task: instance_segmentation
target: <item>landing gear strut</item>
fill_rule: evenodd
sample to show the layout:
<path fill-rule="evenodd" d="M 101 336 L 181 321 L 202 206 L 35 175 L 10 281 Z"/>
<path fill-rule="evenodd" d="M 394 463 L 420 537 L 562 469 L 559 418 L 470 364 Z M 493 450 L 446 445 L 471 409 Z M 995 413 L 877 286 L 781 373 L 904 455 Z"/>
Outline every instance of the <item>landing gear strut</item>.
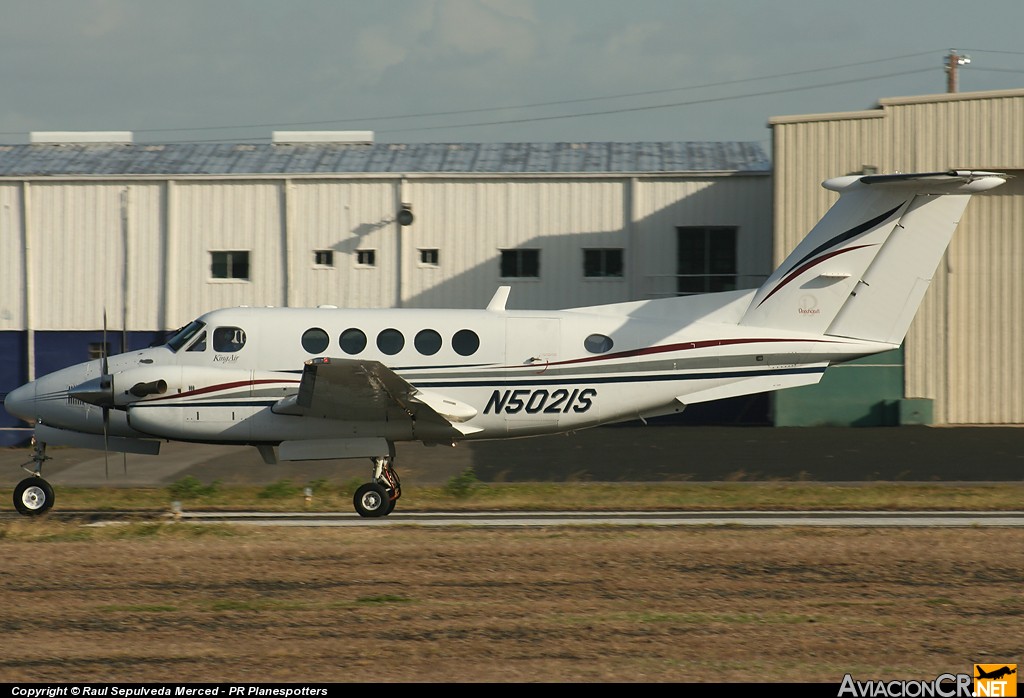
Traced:
<path fill-rule="evenodd" d="M 373 457 L 374 469 L 373 481 L 362 485 L 356 491 L 353 498 L 353 502 L 356 512 L 362 517 L 383 517 L 391 513 L 401 495 L 401 487 L 400 480 L 393 466 L 393 454 L 385 457 Z"/>
<path fill-rule="evenodd" d="M 41 475 L 42 465 L 49 457 L 45 455 L 46 445 L 33 439 L 32 470 L 27 467 L 27 463 L 20 467 L 32 475 L 23 480 L 15 487 L 13 495 L 13 502 L 16 509 L 20 514 L 27 516 L 36 516 L 44 513 L 52 507 L 54 502 L 54 491 L 52 487 Z"/>

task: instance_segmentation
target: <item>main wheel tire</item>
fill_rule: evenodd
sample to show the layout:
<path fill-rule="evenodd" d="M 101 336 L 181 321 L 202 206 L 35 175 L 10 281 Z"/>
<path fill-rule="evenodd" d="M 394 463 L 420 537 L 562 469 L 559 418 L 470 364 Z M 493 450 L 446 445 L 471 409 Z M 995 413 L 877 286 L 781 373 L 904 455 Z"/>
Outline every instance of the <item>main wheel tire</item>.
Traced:
<path fill-rule="evenodd" d="M 353 501 L 356 512 L 362 517 L 382 517 L 390 513 L 389 505 L 391 500 L 385 488 L 376 483 L 366 483 L 358 488 L 354 494 Z"/>
<path fill-rule="evenodd" d="M 26 516 L 34 516 L 43 514 L 53 506 L 54 500 L 54 491 L 51 485 L 41 477 L 33 476 L 23 480 L 15 487 L 13 495 L 13 503 L 19 513 Z"/>
<path fill-rule="evenodd" d="M 397 499 L 390 499 L 387 506 L 385 511 L 384 516 L 388 516 L 394 510 L 397 503 Z"/>

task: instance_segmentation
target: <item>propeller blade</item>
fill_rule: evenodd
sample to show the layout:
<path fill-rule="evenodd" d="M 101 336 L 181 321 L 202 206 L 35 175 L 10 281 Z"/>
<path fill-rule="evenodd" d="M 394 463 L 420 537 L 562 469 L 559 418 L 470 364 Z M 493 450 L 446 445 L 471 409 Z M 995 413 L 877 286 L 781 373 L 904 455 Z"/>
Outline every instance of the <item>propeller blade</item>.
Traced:
<path fill-rule="evenodd" d="M 108 443 L 109 421 L 109 408 L 103 406 L 102 412 L 104 447 L 105 471 L 105 479 L 109 479 L 109 454 Z"/>
<path fill-rule="evenodd" d="M 104 306 L 103 315 L 103 333 L 102 337 L 101 364 L 101 374 L 105 376 L 108 372 L 107 349 L 107 314 Z"/>

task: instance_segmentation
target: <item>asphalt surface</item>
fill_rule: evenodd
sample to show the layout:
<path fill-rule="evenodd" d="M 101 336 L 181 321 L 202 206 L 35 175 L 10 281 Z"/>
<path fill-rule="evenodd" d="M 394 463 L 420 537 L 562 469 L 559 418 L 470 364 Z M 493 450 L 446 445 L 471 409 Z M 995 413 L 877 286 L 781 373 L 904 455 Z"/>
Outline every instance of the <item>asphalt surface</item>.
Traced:
<path fill-rule="evenodd" d="M 629 426 L 598 428 L 565 435 L 462 444 L 454 448 L 398 443 L 396 463 L 404 484 L 441 484 L 470 468 L 484 482 L 569 481 L 622 482 L 687 481 L 769 481 L 804 480 L 830 482 L 909 481 L 992 482 L 1024 480 L 1024 427 L 763 428 L 759 427 Z M 207 483 L 217 479 L 226 484 L 266 484 L 287 478 L 298 484 L 321 479 L 339 483 L 368 479 L 371 465 L 367 459 L 293 462 L 266 466 L 254 448 L 165 443 L 159 456 L 128 455 L 126 465 L 121 455 L 73 448 L 50 448 L 43 474 L 55 486 L 147 487 L 167 485 L 189 475 Z M 31 458 L 27 449 L 0 449 L 0 485 L 11 487 L 26 475 L 18 466 Z"/>

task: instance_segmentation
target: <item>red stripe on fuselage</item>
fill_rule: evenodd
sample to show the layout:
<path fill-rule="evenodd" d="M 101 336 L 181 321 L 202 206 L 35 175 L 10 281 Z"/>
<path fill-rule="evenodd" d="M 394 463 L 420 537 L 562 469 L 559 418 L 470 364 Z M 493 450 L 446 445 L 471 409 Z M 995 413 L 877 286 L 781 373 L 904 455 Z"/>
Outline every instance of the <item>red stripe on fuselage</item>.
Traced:
<path fill-rule="evenodd" d="M 757 343 L 785 342 L 840 343 L 832 340 L 821 340 L 782 338 L 736 338 L 732 339 L 706 340 L 694 342 L 685 342 L 660 346 L 648 347 L 602 355 L 550 362 L 547 367 L 616 359 L 637 357 L 655 354 L 698 349 L 717 346 Z M 501 368 L 536 368 L 536 365 L 523 365 L 521 366 L 505 366 Z"/>
<path fill-rule="evenodd" d="M 300 380 L 266 379 L 249 381 L 238 381 L 227 383 L 219 384 L 181 393 L 178 393 L 148 400 L 145 402 L 153 402 L 161 400 L 178 399 L 185 397 L 191 397 L 223 390 L 231 389 L 243 386 L 255 386 L 260 384 L 277 383 L 288 383 L 299 384 Z"/>

